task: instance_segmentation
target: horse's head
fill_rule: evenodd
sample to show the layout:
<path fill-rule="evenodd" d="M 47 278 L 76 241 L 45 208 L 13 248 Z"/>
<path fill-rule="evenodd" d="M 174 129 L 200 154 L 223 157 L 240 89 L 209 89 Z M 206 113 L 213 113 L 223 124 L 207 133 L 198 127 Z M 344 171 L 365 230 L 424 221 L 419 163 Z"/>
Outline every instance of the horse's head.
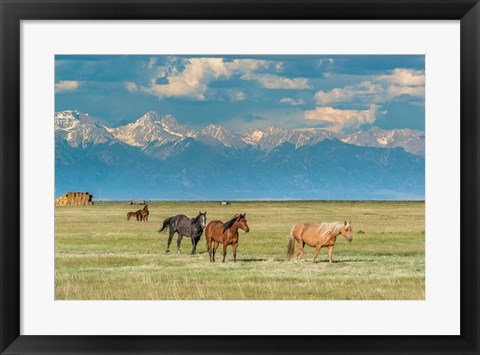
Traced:
<path fill-rule="evenodd" d="M 201 228 L 204 229 L 206 225 L 206 211 L 202 213 L 200 210 L 199 213 L 196 219 L 200 221 Z"/>
<path fill-rule="evenodd" d="M 349 220 L 348 224 L 345 220 L 344 224 L 341 229 L 341 234 L 350 242 L 352 242 L 352 232 L 351 223 Z"/>
<path fill-rule="evenodd" d="M 249 226 L 248 226 L 246 218 L 245 219 L 246 213 L 244 213 L 242 214 L 235 215 L 237 216 L 237 219 L 235 223 L 237 224 L 239 228 L 243 230 L 247 233 L 249 232 Z"/>

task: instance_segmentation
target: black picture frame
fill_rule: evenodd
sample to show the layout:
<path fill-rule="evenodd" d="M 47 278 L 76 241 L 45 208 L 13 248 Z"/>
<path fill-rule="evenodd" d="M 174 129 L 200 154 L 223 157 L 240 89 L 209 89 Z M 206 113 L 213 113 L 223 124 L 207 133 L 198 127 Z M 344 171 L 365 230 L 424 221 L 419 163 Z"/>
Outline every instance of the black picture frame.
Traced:
<path fill-rule="evenodd" d="M 211 0 L 148 0 L 100 1 L 76 0 L 0 0 L 1 32 L 0 50 L 1 56 L 0 142 L 1 172 L 0 181 L 1 205 L 0 224 L 1 228 L 0 245 L 1 256 L 0 273 L 0 354 L 181 354 L 200 353 L 259 354 L 328 353 L 337 354 L 422 353 L 445 354 L 479 354 L 479 216 L 478 212 L 479 190 L 479 100 L 480 6 L 477 0 L 326 0 L 287 0 L 267 1 L 233 0 L 229 1 Z M 455 336 L 213 336 L 20 336 L 20 149 L 20 21 L 25 20 L 84 20 L 209 19 L 213 20 L 266 19 L 306 20 L 310 19 L 369 20 L 461 20 L 461 246 L 461 335 Z M 235 319 L 224 318 L 226 324 Z"/>

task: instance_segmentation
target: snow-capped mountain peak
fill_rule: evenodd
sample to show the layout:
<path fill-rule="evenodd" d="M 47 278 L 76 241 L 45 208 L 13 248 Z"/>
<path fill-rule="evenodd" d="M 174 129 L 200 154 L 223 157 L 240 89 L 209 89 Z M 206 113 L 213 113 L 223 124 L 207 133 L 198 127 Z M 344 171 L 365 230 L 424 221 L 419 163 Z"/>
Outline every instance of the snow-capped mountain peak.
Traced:
<path fill-rule="evenodd" d="M 278 126 L 273 126 L 257 128 L 249 128 L 242 133 L 238 133 L 220 125 L 210 124 L 198 132 L 185 125 L 180 124 L 172 115 L 161 116 L 157 113 L 152 111 L 146 113 L 135 121 L 118 127 L 107 127 L 86 113 L 75 110 L 70 110 L 55 113 L 55 130 L 58 138 L 65 141 L 72 147 L 85 146 L 89 144 L 105 143 L 111 141 L 120 141 L 128 145 L 138 147 L 146 152 L 150 152 L 168 143 L 176 143 L 191 138 L 208 145 L 239 149 L 251 147 L 267 152 L 286 142 L 293 144 L 296 148 L 316 144 L 325 139 L 338 138 L 344 143 L 362 146 L 390 148 L 403 147 L 406 151 L 416 155 L 424 156 L 425 142 L 424 132 L 410 129 L 401 129 L 385 130 L 374 126 L 369 130 L 343 135 L 336 135 L 324 129 L 318 128 L 309 128 L 289 129 Z"/>
<path fill-rule="evenodd" d="M 132 146 L 145 147 L 150 144 L 160 145 L 183 138 L 193 136 L 194 132 L 187 127 L 178 123 L 173 116 L 169 115 L 161 117 L 157 112 L 148 112 L 134 122 L 126 125 L 115 128 L 112 131 L 113 135 L 119 140 Z"/>
<path fill-rule="evenodd" d="M 233 131 L 222 126 L 211 124 L 204 128 L 197 134 L 195 138 L 202 142 L 209 144 L 216 145 L 222 145 L 226 147 L 240 149 L 246 147 L 246 143 L 242 139 L 240 135 Z"/>
<path fill-rule="evenodd" d="M 96 144 L 109 142 L 114 138 L 109 130 L 103 125 L 88 114 L 75 110 L 55 112 L 54 123 L 55 131 L 58 139 L 66 141 L 70 146 L 75 147 L 81 146 L 84 147 L 89 144 Z"/>
<path fill-rule="evenodd" d="M 425 135 L 423 131 L 418 131 L 406 128 L 402 129 L 385 130 L 377 127 L 374 127 L 366 131 L 361 131 L 347 135 L 341 138 L 344 143 L 362 146 L 394 148 L 395 147 L 402 147 L 407 151 L 413 154 L 424 156 L 425 154 Z"/>
<path fill-rule="evenodd" d="M 293 144 L 298 148 L 298 147 L 309 144 L 315 144 L 326 138 L 331 137 L 331 133 L 325 130 L 316 128 L 298 129 L 287 129 L 277 126 L 269 126 L 271 127 L 257 128 L 252 128 L 245 131 L 242 136 L 243 141 L 248 144 L 255 146 L 263 150 L 269 151 L 277 146 L 286 142 Z"/>

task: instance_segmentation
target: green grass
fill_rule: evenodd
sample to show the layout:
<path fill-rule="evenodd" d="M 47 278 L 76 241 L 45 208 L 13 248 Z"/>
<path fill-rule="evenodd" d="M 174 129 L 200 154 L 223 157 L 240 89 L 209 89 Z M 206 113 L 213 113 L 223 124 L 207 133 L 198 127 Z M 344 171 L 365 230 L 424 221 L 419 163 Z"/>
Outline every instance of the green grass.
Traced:
<path fill-rule="evenodd" d="M 417 300 L 425 298 L 425 235 L 424 202 L 326 202 L 322 201 L 274 202 L 257 202 L 235 202 L 224 207 L 216 202 L 152 202 L 149 206 L 150 211 L 149 222 L 126 221 L 127 212 L 139 208 L 124 202 L 98 203 L 92 206 L 56 207 L 55 218 L 55 278 L 56 300 L 160 300 L 175 299 L 286 300 L 301 299 L 362 300 L 385 299 Z M 198 254 L 192 257 L 190 237 L 182 240 L 182 254 L 176 253 L 176 235 L 172 243 L 171 253 L 166 253 L 167 233 L 157 233 L 163 219 L 179 213 L 194 217 L 200 211 L 207 210 L 207 222 L 213 219 L 227 220 L 239 212 L 246 212 L 251 233 L 241 231 L 236 263 L 233 263 L 232 249 L 228 246 L 226 264 L 221 264 L 221 245 L 217 253 L 217 262 L 210 263 L 203 235 L 198 246 Z M 349 244 L 341 235 L 337 239 L 333 254 L 334 264 L 327 263 L 327 248 L 321 250 L 317 263 L 312 263 L 313 249 L 307 246 L 305 252 L 309 262 L 287 260 L 286 249 L 290 230 L 293 224 L 304 221 L 317 222 L 328 222 L 352 220 L 353 242 Z"/>

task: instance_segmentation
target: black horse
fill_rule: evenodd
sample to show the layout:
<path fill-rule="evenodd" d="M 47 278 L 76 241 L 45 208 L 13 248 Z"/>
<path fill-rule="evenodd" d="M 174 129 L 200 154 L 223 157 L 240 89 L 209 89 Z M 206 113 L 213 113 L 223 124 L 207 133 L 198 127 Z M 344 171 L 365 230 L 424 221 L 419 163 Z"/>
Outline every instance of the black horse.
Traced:
<path fill-rule="evenodd" d="M 173 217 L 168 218 L 163 221 L 163 225 L 159 232 L 162 232 L 168 225 L 169 229 L 169 235 L 167 248 L 166 252 L 169 252 L 171 242 L 174 234 L 178 232 L 177 247 L 179 254 L 180 252 L 180 246 L 183 236 L 191 237 L 192 247 L 192 254 L 196 254 L 196 246 L 201 237 L 206 224 L 206 210 L 204 213 L 200 212 L 195 218 L 189 218 L 184 215 L 177 215 Z"/>

